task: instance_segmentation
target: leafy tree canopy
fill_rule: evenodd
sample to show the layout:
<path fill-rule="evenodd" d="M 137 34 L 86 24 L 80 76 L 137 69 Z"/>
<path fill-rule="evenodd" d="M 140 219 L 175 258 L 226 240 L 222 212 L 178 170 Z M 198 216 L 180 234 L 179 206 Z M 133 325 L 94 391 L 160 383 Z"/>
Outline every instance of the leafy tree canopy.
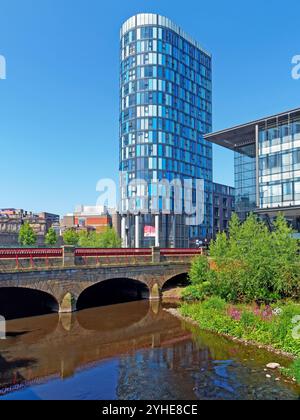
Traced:
<path fill-rule="evenodd" d="M 19 233 L 19 244 L 22 246 L 33 246 L 35 245 L 37 240 L 37 236 L 34 231 L 33 229 L 27 221 L 26 223 L 21 226 Z"/>
<path fill-rule="evenodd" d="M 48 231 L 45 237 L 45 241 L 46 245 L 52 246 L 56 245 L 57 241 L 58 240 L 57 235 L 53 227 L 51 227 Z"/>

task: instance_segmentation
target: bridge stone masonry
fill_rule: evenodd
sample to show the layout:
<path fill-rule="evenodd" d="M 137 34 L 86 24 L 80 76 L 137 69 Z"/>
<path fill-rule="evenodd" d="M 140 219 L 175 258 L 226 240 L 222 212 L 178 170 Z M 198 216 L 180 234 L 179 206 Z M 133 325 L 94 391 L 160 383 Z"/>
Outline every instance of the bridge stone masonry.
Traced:
<path fill-rule="evenodd" d="M 149 300 L 160 300 L 163 286 L 169 281 L 181 275 L 188 273 L 193 258 L 204 251 L 197 249 L 161 249 L 157 248 L 147 249 L 85 249 L 66 246 L 61 248 L 49 249 L 0 249 L 0 295 L 3 288 L 14 288 L 29 289 L 42 292 L 52 297 L 54 302 L 53 310 L 62 313 L 76 312 L 78 300 L 82 293 L 91 287 L 98 284 L 119 279 L 127 279 L 134 285 L 138 283 L 147 287 Z"/>

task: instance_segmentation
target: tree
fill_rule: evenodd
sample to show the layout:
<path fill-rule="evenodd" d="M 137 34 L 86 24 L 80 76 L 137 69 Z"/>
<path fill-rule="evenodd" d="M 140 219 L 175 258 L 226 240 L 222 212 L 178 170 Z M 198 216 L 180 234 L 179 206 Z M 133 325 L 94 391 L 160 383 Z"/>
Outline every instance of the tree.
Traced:
<path fill-rule="evenodd" d="M 279 299 L 299 296 L 300 286 L 300 269 L 299 246 L 293 235 L 293 231 L 289 226 L 283 215 L 279 215 L 273 224 L 272 232 L 256 215 L 252 214 L 242 224 L 235 214 L 230 223 L 229 236 L 220 233 L 210 247 L 210 256 L 213 261 L 207 277 L 210 282 L 210 293 L 217 295 L 229 301 L 240 302 L 248 302 L 269 303 Z M 190 276 L 194 280 L 204 278 L 203 273 L 204 264 L 200 259 L 193 263 Z"/>
<path fill-rule="evenodd" d="M 100 247 L 103 248 L 120 248 L 122 244 L 122 241 L 115 230 L 116 229 L 110 228 L 107 229 L 107 230 L 100 235 Z"/>
<path fill-rule="evenodd" d="M 274 273 L 274 285 L 276 292 L 295 297 L 299 297 L 300 283 L 300 269 L 299 246 L 297 240 L 293 237 L 294 231 L 288 224 L 283 215 L 280 213 L 274 223 L 274 230 L 271 235 L 273 252 L 278 257 L 272 261 Z"/>
<path fill-rule="evenodd" d="M 84 231 L 79 233 L 79 241 L 78 243 L 80 247 L 93 248 L 119 248 L 122 243 L 121 238 L 118 236 L 116 231 L 112 228 L 108 228 L 102 233 L 98 233 L 94 231 L 88 232 Z"/>
<path fill-rule="evenodd" d="M 19 233 L 19 242 L 21 246 L 33 246 L 36 244 L 37 238 L 37 237 L 33 229 L 27 221 L 26 223 L 21 226 Z"/>
<path fill-rule="evenodd" d="M 57 241 L 58 240 L 57 235 L 53 227 L 51 227 L 48 231 L 45 237 L 45 244 L 51 246 L 52 246 L 56 245 Z"/>
<path fill-rule="evenodd" d="M 85 231 L 81 231 L 79 235 L 79 240 L 78 244 L 80 247 L 87 248 L 100 248 L 100 234 L 94 231 L 89 232 Z"/>
<path fill-rule="evenodd" d="M 71 245 L 75 246 L 78 245 L 79 239 L 79 234 L 73 229 L 69 229 L 65 231 L 63 235 L 63 240 L 66 245 Z"/>

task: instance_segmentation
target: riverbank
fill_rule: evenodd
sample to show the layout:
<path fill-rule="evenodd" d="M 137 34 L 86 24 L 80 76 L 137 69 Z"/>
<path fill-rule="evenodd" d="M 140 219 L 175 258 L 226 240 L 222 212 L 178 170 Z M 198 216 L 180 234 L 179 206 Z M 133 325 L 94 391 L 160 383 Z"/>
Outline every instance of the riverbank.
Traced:
<path fill-rule="evenodd" d="M 262 309 L 252 306 L 228 304 L 220 298 L 214 297 L 200 303 L 184 303 L 180 308 L 176 309 L 173 308 L 167 311 L 177 317 L 203 329 L 228 338 L 234 341 L 247 345 L 252 345 L 261 349 L 265 349 L 271 353 L 291 359 L 291 363 L 296 360 L 292 365 L 291 369 L 283 371 L 284 374 L 294 379 L 296 377 L 300 384 L 299 369 L 296 367 L 299 365 L 300 349 L 300 339 L 297 339 L 295 333 L 300 330 L 295 323 L 295 317 L 300 315 L 300 306 L 292 303 L 284 303 L 275 308 L 265 307 Z"/>

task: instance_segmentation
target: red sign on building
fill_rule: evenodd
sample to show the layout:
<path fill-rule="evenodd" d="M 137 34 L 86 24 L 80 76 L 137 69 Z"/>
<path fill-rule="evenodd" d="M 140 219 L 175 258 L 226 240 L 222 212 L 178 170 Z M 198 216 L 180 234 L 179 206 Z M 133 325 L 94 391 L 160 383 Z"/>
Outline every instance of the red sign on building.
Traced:
<path fill-rule="evenodd" d="M 155 238 L 156 234 L 156 230 L 155 227 L 151 226 L 145 226 L 144 229 L 144 237 L 149 238 Z"/>

